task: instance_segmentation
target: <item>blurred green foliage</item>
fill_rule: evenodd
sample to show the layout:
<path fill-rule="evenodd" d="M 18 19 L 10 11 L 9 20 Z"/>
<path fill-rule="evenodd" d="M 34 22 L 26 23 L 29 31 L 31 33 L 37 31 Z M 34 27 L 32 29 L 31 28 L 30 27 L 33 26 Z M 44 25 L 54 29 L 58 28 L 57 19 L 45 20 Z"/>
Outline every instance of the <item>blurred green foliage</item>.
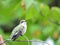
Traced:
<path fill-rule="evenodd" d="M 45 39 L 49 37 L 49 36 L 55 39 L 53 40 L 55 40 L 57 39 L 52 36 L 57 34 L 54 34 L 54 33 L 56 30 L 58 34 L 56 35 L 58 35 L 57 38 L 58 39 L 60 35 L 60 8 L 56 7 L 52 7 L 51 10 L 47 4 L 50 0 L 24 0 L 26 1 L 20 0 L 0 0 L 0 25 L 9 25 L 9 27 L 8 28 L 13 26 L 15 25 L 11 22 L 16 19 L 22 20 L 21 19 L 29 20 L 27 22 L 28 27 L 27 31 L 25 35 L 31 40 L 33 38 L 37 38 L 43 40 L 47 40 Z M 5 34 L 2 28 L 0 28 L 0 34 L 2 34 L 4 39 L 6 39 L 10 36 L 10 32 L 9 32 Z M 14 45 L 12 44 L 16 45 L 20 45 L 19 44 L 23 45 L 27 45 L 27 43 L 19 42 L 8 42 L 7 45 Z M 22 40 L 26 40 L 22 37 L 17 38 L 19 39 Z M 56 44 L 59 45 L 59 42 L 57 41 L 56 40 Z"/>

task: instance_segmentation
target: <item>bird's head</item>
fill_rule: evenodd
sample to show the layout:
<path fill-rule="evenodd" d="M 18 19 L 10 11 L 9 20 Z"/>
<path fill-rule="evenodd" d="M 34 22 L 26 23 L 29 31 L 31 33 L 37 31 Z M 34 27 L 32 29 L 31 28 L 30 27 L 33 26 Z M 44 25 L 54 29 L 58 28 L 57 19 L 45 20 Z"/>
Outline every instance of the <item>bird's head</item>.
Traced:
<path fill-rule="evenodd" d="M 22 20 L 21 19 L 20 24 L 26 24 L 26 20 Z"/>

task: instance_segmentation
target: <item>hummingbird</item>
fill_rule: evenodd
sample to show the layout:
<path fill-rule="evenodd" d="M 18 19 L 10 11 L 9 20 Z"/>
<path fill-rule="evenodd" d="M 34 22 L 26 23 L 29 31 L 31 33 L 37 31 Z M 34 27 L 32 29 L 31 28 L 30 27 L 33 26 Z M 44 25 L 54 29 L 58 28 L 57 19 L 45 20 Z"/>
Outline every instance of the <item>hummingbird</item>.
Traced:
<path fill-rule="evenodd" d="M 20 36 L 23 36 L 26 32 L 27 28 L 27 24 L 26 20 L 21 20 L 19 24 L 19 25 L 16 26 L 13 30 L 10 36 L 10 39 L 14 41 L 15 40 Z"/>

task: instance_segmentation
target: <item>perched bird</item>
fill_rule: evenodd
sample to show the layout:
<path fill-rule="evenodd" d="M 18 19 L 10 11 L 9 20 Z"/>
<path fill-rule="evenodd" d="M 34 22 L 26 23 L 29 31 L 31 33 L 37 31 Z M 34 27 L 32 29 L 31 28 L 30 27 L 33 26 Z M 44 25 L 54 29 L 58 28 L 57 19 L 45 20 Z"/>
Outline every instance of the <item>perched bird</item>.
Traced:
<path fill-rule="evenodd" d="M 25 33 L 27 29 L 27 22 L 25 20 L 21 20 L 19 25 L 16 26 L 13 30 L 11 34 L 10 39 L 14 41 L 15 40 L 20 36 L 23 36 Z"/>

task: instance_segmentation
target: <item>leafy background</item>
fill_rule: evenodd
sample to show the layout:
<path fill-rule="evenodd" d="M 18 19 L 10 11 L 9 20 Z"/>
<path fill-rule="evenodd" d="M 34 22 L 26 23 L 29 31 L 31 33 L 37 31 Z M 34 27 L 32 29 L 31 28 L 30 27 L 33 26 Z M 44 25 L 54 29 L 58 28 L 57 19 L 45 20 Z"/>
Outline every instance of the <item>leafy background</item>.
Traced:
<path fill-rule="evenodd" d="M 28 40 L 32 40 L 34 38 L 39 39 L 44 41 L 45 40 L 49 37 L 50 37 L 54 40 L 55 44 L 55 45 L 59 45 L 60 44 L 58 40 L 60 37 L 60 8 L 58 7 L 53 7 L 50 9 L 48 5 L 48 3 L 52 0 L 0 0 L 0 34 L 3 35 L 3 38 L 6 39 L 10 36 L 11 32 L 15 26 L 19 24 L 20 20 L 24 19 L 28 21 L 27 22 L 28 27 L 27 31 L 25 35 L 30 39 Z M 17 45 L 27 45 L 27 42 L 15 42 L 11 41 L 5 44 L 10 45 L 14 45 L 12 44 Z M 20 40 L 27 40 L 22 37 L 17 38 Z"/>

